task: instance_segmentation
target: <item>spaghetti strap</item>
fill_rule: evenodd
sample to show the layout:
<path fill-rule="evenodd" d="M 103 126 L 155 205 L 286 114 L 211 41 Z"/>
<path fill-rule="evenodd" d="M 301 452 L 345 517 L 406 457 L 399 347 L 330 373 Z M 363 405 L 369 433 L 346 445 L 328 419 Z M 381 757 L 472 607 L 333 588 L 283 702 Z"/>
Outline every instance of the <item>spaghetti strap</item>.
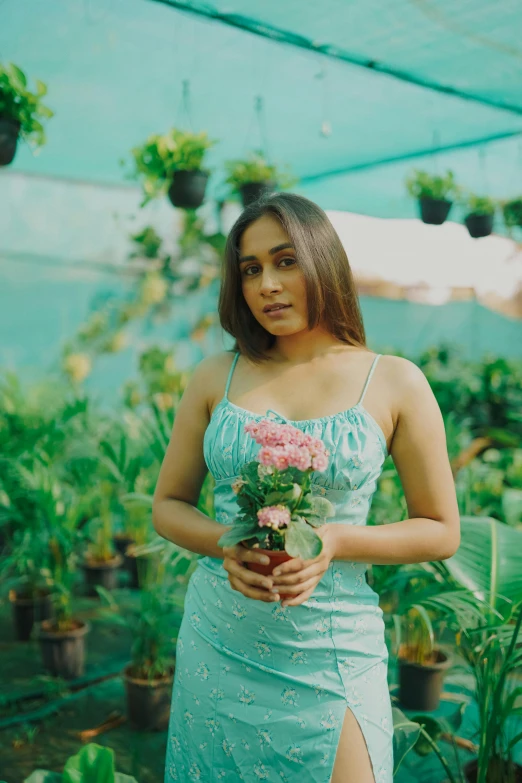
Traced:
<path fill-rule="evenodd" d="M 379 358 L 382 354 L 377 354 L 372 364 L 365 383 L 361 396 L 359 400 L 358 405 L 362 405 L 364 397 L 372 376 L 376 365 Z"/>
<path fill-rule="evenodd" d="M 236 352 L 235 357 L 232 363 L 229 373 L 226 386 L 224 395 L 224 399 L 228 401 L 228 394 L 231 381 L 232 377 L 235 367 L 236 364 L 240 354 L 240 352 Z"/>

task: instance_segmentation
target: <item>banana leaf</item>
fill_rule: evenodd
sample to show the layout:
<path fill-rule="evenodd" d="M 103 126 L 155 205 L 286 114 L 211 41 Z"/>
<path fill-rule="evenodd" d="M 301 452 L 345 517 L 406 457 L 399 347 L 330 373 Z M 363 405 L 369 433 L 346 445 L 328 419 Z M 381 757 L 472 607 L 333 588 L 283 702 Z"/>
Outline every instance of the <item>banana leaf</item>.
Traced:
<path fill-rule="evenodd" d="M 462 585 L 472 591 L 478 600 L 486 601 L 507 620 L 512 612 L 512 607 L 522 601 L 522 531 L 513 528 L 490 517 L 482 517 L 462 516 L 461 521 L 461 544 L 455 555 L 443 562 L 452 576 Z"/>

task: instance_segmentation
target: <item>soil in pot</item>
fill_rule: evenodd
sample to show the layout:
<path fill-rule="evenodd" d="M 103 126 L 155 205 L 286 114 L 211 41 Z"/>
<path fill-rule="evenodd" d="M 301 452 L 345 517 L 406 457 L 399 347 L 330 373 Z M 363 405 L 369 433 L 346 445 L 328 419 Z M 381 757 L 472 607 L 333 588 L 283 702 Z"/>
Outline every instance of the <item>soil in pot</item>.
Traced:
<path fill-rule="evenodd" d="M 444 223 L 448 216 L 453 202 L 442 199 L 421 198 L 419 201 L 420 213 L 422 221 L 427 224 L 440 225 Z"/>
<path fill-rule="evenodd" d="M 122 554 L 118 554 L 110 560 L 103 562 L 99 562 L 92 560 L 87 560 L 82 563 L 82 568 L 84 573 L 86 588 L 86 594 L 90 596 L 97 596 L 96 586 L 98 585 L 108 590 L 112 590 L 116 588 L 118 583 L 118 570 L 121 566 L 123 562 Z"/>
<path fill-rule="evenodd" d="M 522 783 L 522 766 L 514 762 L 513 767 L 514 776 L 510 778 L 507 772 L 500 767 L 498 775 L 492 779 L 508 783 Z M 463 769 L 465 778 L 468 783 L 476 783 L 478 776 L 478 759 L 474 759 L 464 765 Z M 499 763 L 502 764 L 501 760 Z"/>
<path fill-rule="evenodd" d="M 129 665 L 123 671 L 127 697 L 127 713 L 131 726 L 136 729 L 146 731 L 162 731 L 167 729 L 170 715 L 171 697 L 174 674 L 174 667 L 171 668 L 167 676 L 145 679 L 142 673 L 135 673 L 133 666 Z"/>
<path fill-rule="evenodd" d="M 494 216 L 493 214 L 488 214 L 470 213 L 465 217 L 464 221 L 469 233 L 472 238 L 480 238 L 488 236 L 492 233 L 493 228 Z"/>
<path fill-rule="evenodd" d="M 171 202 L 175 207 L 189 209 L 196 209 L 201 206 L 204 200 L 206 187 L 209 175 L 208 173 L 200 170 L 179 170 L 174 173 L 172 181 L 168 191 L 168 196 Z"/>
<path fill-rule="evenodd" d="M 119 554 L 124 555 L 126 551 L 127 547 L 134 543 L 134 539 L 129 534 L 122 532 L 115 534 L 113 538 L 113 543 L 115 548 Z"/>
<path fill-rule="evenodd" d="M 399 669 L 399 690 L 398 695 L 401 704 L 404 708 L 426 712 L 434 710 L 439 706 L 445 672 L 451 664 L 449 657 L 441 649 L 435 649 L 430 661 L 422 664 L 406 660 L 403 651 L 399 651 L 398 665 Z"/>
<path fill-rule="evenodd" d="M 255 562 L 245 562 L 244 565 L 246 568 L 255 572 L 266 576 L 271 575 L 274 568 L 281 563 L 283 563 L 294 558 L 285 551 L 279 551 L 263 549 L 255 547 L 255 551 L 270 558 L 270 562 L 266 564 Z M 281 599 L 295 597 L 295 595 L 280 592 L 279 595 Z"/>
<path fill-rule="evenodd" d="M 67 679 L 74 679 L 83 675 L 85 660 L 85 636 L 90 629 L 89 623 L 73 620 L 70 629 L 61 631 L 57 629 L 51 620 L 47 620 L 41 623 L 38 634 L 44 668 L 54 676 L 58 676 Z"/>
<path fill-rule="evenodd" d="M 4 166 L 10 164 L 13 160 L 15 156 L 20 128 L 20 123 L 10 118 L 0 116 L 0 166 Z"/>
<path fill-rule="evenodd" d="M 267 181 L 265 182 L 254 182 L 244 183 L 239 186 L 239 190 L 243 206 L 245 207 L 259 199 L 264 194 L 272 191 L 276 189 L 276 183 L 272 181 Z"/>
<path fill-rule="evenodd" d="M 16 637 L 18 641 L 27 641 L 30 639 L 34 623 L 52 618 L 52 600 L 49 592 L 44 590 L 39 590 L 33 595 L 27 595 L 11 590 L 9 593 L 9 599 L 12 605 L 14 625 L 16 633 Z"/>

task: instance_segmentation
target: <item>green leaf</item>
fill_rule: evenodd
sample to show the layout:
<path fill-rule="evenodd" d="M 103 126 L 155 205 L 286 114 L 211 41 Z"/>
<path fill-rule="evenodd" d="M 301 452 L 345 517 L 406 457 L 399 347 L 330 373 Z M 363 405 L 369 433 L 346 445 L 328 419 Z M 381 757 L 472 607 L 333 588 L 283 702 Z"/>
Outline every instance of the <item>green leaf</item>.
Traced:
<path fill-rule="evenodd" d="M 138 781 L 132 776 L 130 776 L 120 772 L 116 772 L 115 775 L 115 783 L 138 783 Z"/>
<path fill-rule="evenodd" d="M 396 707 L 392 707 L 393 724 L 394 732 L 393 740 L 394 774 L 395 775 L 407 754 L 412 750 L 416 743 L 420 733 L 420 728 L 418 724 L 410 720 Z"/>
<path fill-rule="evenodd" d="M 419 724 L 434 742 L 437 741 L 443 732 L 442 727 L 438 720 L 430 716 L 423 714 L 411 716 L 411 720 L 415 723 Z M 421 757 L 426 756 L 433 752 L 433 747 L 422 733 L 419 733 L 419 736 L 413 750 Z"/>
<path fill-rule="evenodd" d="M 222 535 L 218 541 L 218 546 L 223 547 L 227 546 L 228 547 L 234 546 L 244 540 L 255 535 L 258 529 L 254 523 L 242 523 L 236 521 L 232 527 Z"/>
<path fill-rule="evenodd" d="M 335 510 L 334 506 L 327 498 L 320 496 L 314 495 L 311 500 L 312 508 L 312 513 L 317 516 L 324 518 L 331 517 L 335 515 Z"/>
<path fill-rule="evenodd" d="M 111 748 L 104 747 L 94 743 L 90 743 L 85 746 L 75 755 L 69 758 L 65 765 L 63 775 L 63 783 L 115 783 L 114 752 Z"/>
<path fill-rule="evenodd" d="M 29 777 L 24 779 L 24 783 L 62 783 L 62 774 L 43 770 L 34 770 Z"/>
<path fill-rule="evenodd" d="M 27 85 L 27 79 L 25 73 L 18 67 L 12 63 L 9 66 L 9 70 L 19 84 L 25 88 Z"/>
<path fill-rule="evenodd" d="M 313 559 L 321 553 L 323 546 L 322 540 L 307 523 L 299 521 L 291 520 L 285 536 L 285 550 L 293 557 L 300 557 L 305 560 Z"/>

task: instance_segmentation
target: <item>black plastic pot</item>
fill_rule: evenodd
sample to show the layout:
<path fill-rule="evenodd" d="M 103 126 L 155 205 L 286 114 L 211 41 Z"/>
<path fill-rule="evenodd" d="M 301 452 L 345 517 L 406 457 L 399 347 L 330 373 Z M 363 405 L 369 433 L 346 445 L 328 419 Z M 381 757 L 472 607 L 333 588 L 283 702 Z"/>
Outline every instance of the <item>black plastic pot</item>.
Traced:
<path fill-rule="evenodd" d="M 441 649 L 437 649 L 433 651 L 437 662 L 430 664 L 421 664 L 408 661 L 399 657 L 398 661 L 399 671 L 399 701 L 404 708 L 426 712 L 434 710 L 438 708 L 445 673 L 451 664 L 450 658 Z"/>
<path fill-rule="evenodd" d="M 22 595 L 17 595 L 16 591 L 12 590 L 9 593 L 9 599 L 12 605 L 14 625 L 16 633 L 16 637 L 18 641 L 27 641 L 30 639 L 34 623 L 52 618 L 52 602 L 50 594 L 42 592 L 41 594 L 33 597 L 25 597 Z"/>
<path fill-rule="evenodd" d="M 144 731 L 162 731 L 167 729 L 170 715 L 171 697 L 174 674 L 173 668 L 169 676 L 160 679 L 146 680 L 137 678 L 132 676 L 132 664 L 124 669 L 123 675 L 125 683 L 127 702 L 127 714 L 132 728 Z"/>
<path fill-rule="evenodd" d="M 168 196 L 172 204 L 178 208 L 195 209 L 201 206 L 204 200 L 206 187 L 209 175 L 208 173 L 200 170 L 179 170 L 174 173 L 172 182 L 168 191 Z"/>
<path fill-rule="evenodd" d="M 20 128 L 20 123 L 10 118 L 0 116 L 0 166 L 4 166 L 10 164 L 13 160 L 15 156 Z"/>
<path fill-rule="evenodd" d="M 44 668 L 54 676 L 58 676 L 67 679 L 74 679 L 83 675 L 85 658 L 85 636 L 90 629 L 89 623 L 76 621 L 76 627 L 67 631 L 58 631 L 53 629 L 52 621 L 46 620 L 41 625 L 38 633 Z"/>
<path fill-rule="evenodd" d="M 512 767 L 514 777 L 508 777 L 508 772 L 500 766 L 499 775 L 494 778 L 503 781 L 513 781 L 513 783 L 522 783 L 522 766 L 513 762 Z M 473 759 L 464 765 L 463 770 L 465 778 L 468 783 L 476 783 L 478 776 L 478 759 Z"/>
<path fill-rule="evenodd" d="M 140 588 L 140 573 L 145 570 L 154 566 L 154 561 L 157 556 L 153 554 L 136 555 L 130 547 L 126 552 L 124 557 L 125 567 L 129 574 L 129 582 L 128 587 L 137 589 Z M 140 562 L 138 565 L 138 559 Z"/>
<path fill-rule="evenodd" d="M 493 229 L 494 216 L 493 213 L 488 214 L 474 213 L 470 213 L 465 217 L 464 222 L 471 237 L 476 238 L 480 238 L 485 237 L 491 234 Z"/>
<path fill-rule="evenodd" d="M 276 183 L 272 181 L 267 181 L 263 182 L 255 182 L 245 183 L 239 186 L 239 190 L 243 206 L 245 207 L 259 199 L 263 195 L 268 192 L 272 191 L 276 189 Z"/>
<path fill-rule="evenodd" d="M 124 533 L 119 533 L 121 534 L 116 534 L 113 538 L 113 542 L 114 546 L 118 553 L 124 556 L 127 547 L 134 543 L 134 540 L 131 536 Z"/>
<path fill-rule="evenodd" d="M 442 199 L 420 198 L 419 200 L 420 214 L 422 221 L 427 224 L 440 225 L 444 223 L 448 216 L 453 202 Z"/>
<path fill-rule="evenodd" d="M 97 596 L 96 586 L 101 586 L 107 590 L 112 590 L 116 588 L 118 584 L 118 571 L 123 563 L 123 559 L 122 555 L 118 553 L 111 561 L 97 563 L 93 561 L 83 561 L 82 568 L 84 573 L 86 589 L 86 594 L 90 596 Z"/>

